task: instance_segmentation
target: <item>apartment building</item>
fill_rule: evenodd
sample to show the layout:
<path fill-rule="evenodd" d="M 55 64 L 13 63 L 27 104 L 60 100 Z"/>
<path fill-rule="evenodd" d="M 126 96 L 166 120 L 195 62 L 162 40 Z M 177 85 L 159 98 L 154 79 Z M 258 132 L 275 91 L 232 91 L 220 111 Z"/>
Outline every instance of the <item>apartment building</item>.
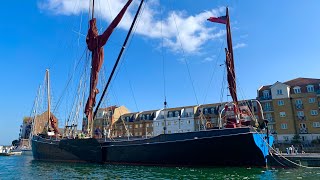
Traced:
<path fill-rule="evenodd" d="M 306 143 L 318 138 L 320 138 L 320 117 L 319 113 L 320 101 L 320 79 L 304 78 L 298 78 L 284 82 L 277 82 L 272 85 L 261 86 L 258 90 L 258 98 L 261 102 L 264 112 L 265 118 L 269 120 L 269 129 L 275 136 L 277 142 L 290 142 L 297 135 L 301 136 L 301 141 Z"/>

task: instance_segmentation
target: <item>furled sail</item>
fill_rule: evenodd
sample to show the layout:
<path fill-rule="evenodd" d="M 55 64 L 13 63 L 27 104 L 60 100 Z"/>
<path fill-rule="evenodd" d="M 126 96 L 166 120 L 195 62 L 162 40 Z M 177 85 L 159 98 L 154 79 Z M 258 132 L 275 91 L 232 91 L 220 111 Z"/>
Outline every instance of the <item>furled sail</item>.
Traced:
<path fill-rule="evenodd" d="M 230 94 L 235 104 L 238 104 L 237 94 L 236 85 L 236 80 L 234 64 L 233 51 L 232 41 L 231 34 L 230 22 L 229 17 L 228 8 L 226 8 L 226 16 L 214 17 L 210 17 L 208 20 L 212 22 L 224 24 L 226 25 L 227 37 L 227 43 L 228 49 L 226 49 L 226 63 L 227 73 L 227 77 L 229 88 Z"/>
<path fill-rule="evenodd" d="M 91 122 L 93 117 L 92 118 L 93 107 L 95 106 L 95 102 L 96 96 L 99 92 L 97 88 L 96 88 L 98 81 L 98 75 L 103 63 L 104 58 L 104 54 L 103 47 L 106 43 L 113 31 L 119 23 L 120 22 L 128 7 L 131 4 L 132 0 L 128 0 L 128 1 L 119 13 L 104 32 L 102 33 L 104 34 L 99 35 L 98 32 L 96 25 L 96 19 L 92 18 L 89 23 L 90 23 L 90 27 L 87 34 L 86 41 L 88 48 L 92 53 L 91 71 L 90 84 L 90 92 L 85 108 L 85 113 L 89 122 Z"/>

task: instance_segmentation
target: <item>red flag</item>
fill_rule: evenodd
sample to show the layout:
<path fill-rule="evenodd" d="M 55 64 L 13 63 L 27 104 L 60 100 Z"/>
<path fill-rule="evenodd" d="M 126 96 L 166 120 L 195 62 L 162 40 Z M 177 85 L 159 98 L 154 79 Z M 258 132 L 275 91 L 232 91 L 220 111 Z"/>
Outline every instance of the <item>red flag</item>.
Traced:
<path fill-rule="evenodd" d="M 219 17 L 211 17 L 207 19 L 209 21 L 223 24 L 227 24 L 227 16 L 221 16 Z"/>

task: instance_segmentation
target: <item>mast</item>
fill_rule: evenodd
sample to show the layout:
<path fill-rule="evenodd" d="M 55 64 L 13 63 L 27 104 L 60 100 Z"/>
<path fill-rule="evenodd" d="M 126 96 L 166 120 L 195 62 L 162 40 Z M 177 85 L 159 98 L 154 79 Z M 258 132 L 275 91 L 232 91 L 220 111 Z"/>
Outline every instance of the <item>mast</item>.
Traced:
<path fill-rule="evenodd" d="M 47 108 L 48 116 L 48 124 L 47 129 L 49 133 L 50 119 L 50 80 L 49 73 L 49 69 L 46 69 L 47 89 L 47 99 L 48 103 L 47 106 L 48 110 Z"/>
<path fill-rule="evenodd" d="M 231 32 L 229 15 L 228 8 L 227 6 L 226 10 L 226 14 L 225 16 L 215 17 L 210 17 L 208 20 L 212 22 L 224 24 L 226 25 L 227 37 L 227 48 L 225 49 L 226 53 L 226 60 L 227 76 L 230 94 L 232 98 L 235 105 L 238 105 L 237 93 L 236 88 L 236 81 L 234 63 L 233 50 Z"/>
<path fill-rule="evenodd" d="M 94 17 L 94 10 L 95 0 L 92 0 L 92 20 Z"/>
<path fill-rule="evenodd" d="M 116 61 L 114 65 L 111 73 L 109 77 L 106 85 L 100 99 L 94 112 L 93 119 L 95 119 L 97 112 L 101 104 L 107 90 L 111 81 L 118 64 L 121 58 L 126 46 L 128 40 L 130 36 L 137 19 L 139 14 L 144 1 L 145 0 L 141 0 L 139 7 L 136 13 L 130 28 L 128 32 L 126 37 L 119 54 Z"/>

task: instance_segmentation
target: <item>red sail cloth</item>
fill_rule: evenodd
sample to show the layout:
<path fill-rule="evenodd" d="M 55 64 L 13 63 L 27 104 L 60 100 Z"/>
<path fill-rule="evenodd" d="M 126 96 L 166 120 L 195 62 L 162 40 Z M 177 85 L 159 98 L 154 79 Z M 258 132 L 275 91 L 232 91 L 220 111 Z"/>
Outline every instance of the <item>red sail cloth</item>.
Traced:
<path fill-rule="evenodd" d="M 227 43 L 228 49 L 226 49 L 226 59 L 227 73 L 227 77 L 229 88 L 230 94 L 232 98 L 236 105 L 238 104 L 237 94 L 236 85 L 236 80 L 234 64 L 233 51 L 232 41 L 231 34 L 230 22 L 229 18 L 228 7 L 226 10 L 226 16 L 222 16 L 217 18 L 213 17 L 211 17 L 208 19 L 209 21 L 219 23 L 226 24 L 227 38 Z"/>
<path fill-rule="evenodd" d="M 132 0 L 128 0 L 128 1 L 119 13 L 104 32 L 102 35 L 98 35 L 98 31 L 96 25 L 96 20 L 94 17 L 90 22 L 90 27 L 87 34 L 86 41 L 88 48 L 92 53 L 91 71 L 90 84 L 90 92 L 85 108 L 85 113 L 89 122 L 92 121 L 92 114 L 93 108 L 95 105 L 96 93 L 97 95 L 99 91 L 96 87 L 98 82 L 98 74 L 102 66 L 104 58 L 104 54 L 103 47 L 106 43 L 113 31 L 119 23 L 121 20 L 129 5 L 131 4 Z"/>

